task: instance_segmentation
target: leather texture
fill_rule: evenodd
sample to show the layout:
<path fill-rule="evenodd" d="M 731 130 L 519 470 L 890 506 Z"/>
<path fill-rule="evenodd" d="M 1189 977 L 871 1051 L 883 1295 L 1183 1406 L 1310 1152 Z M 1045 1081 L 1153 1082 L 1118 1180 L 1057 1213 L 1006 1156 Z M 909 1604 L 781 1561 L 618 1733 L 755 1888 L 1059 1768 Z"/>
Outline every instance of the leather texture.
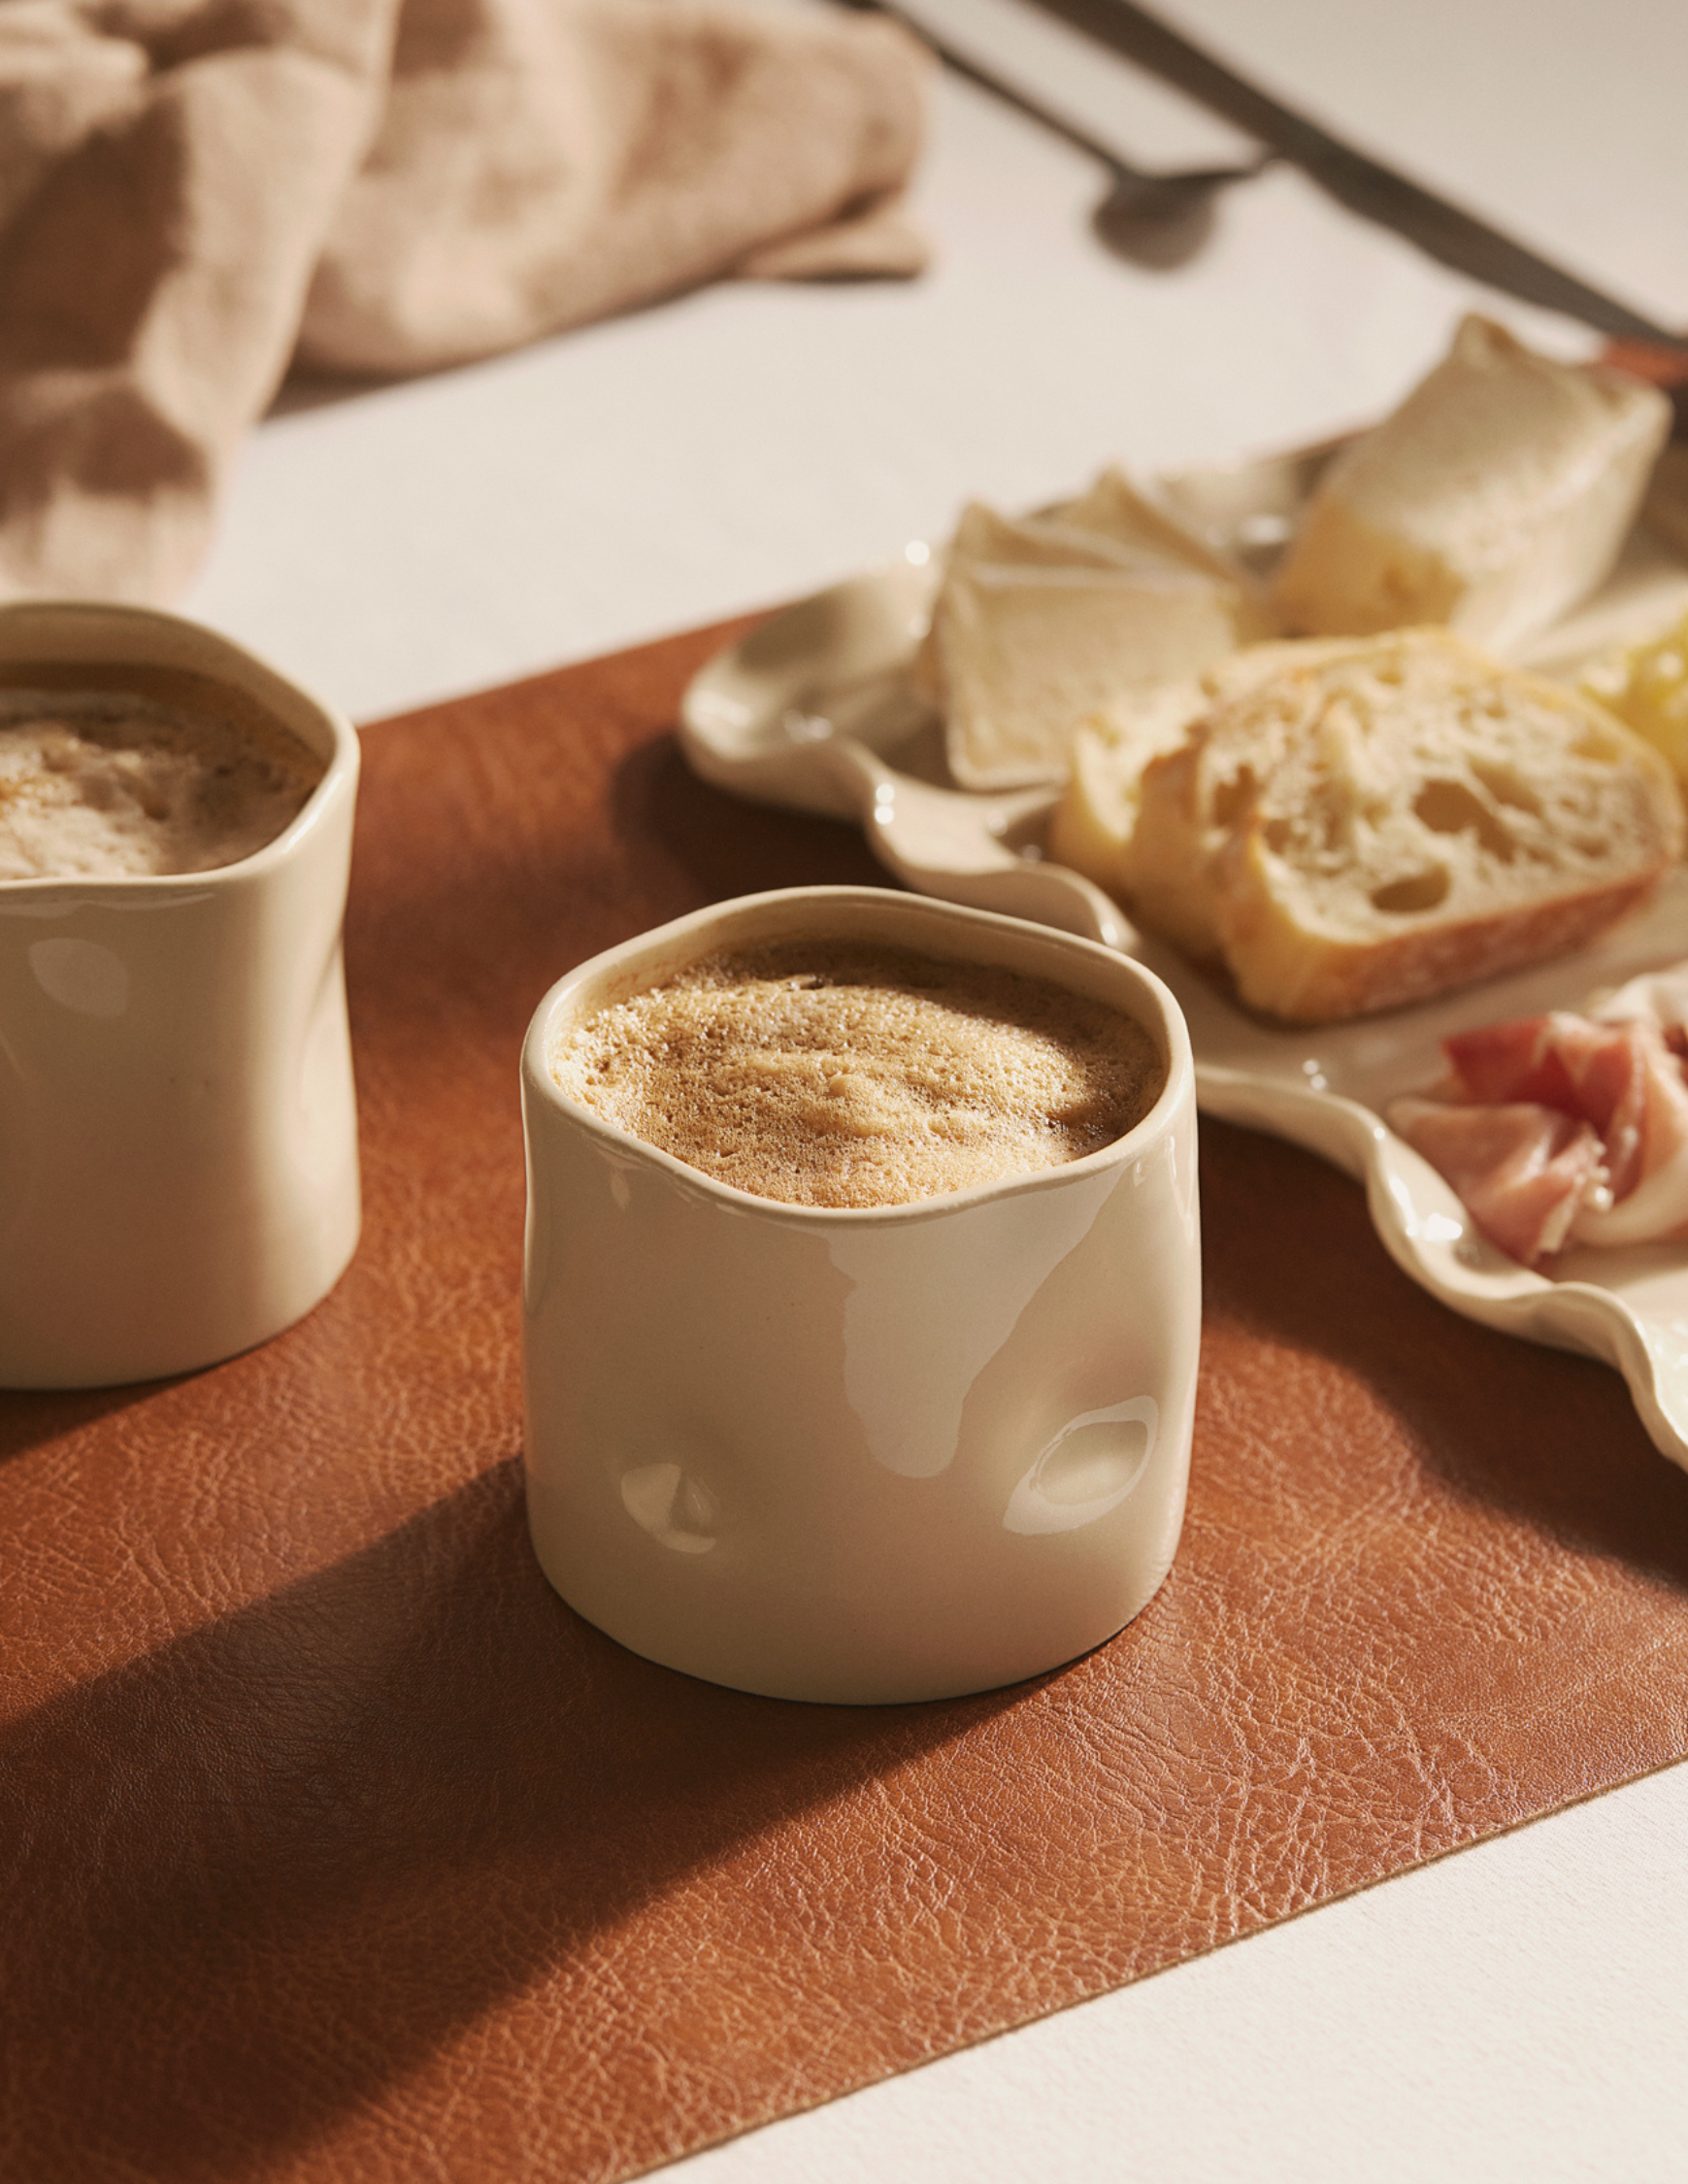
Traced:
<path fill-rule="evenodd" d="M 1120 1638 L 1035 1685 L 958 1703 L 877 1710 L 806 1707 L 709 1688 L 633 1658 L 572 1615 L 541 1578 L 522 1525 L 516 1334 L 523 1194 L 516 1052 L 540 993 L 586 953 L 712 898 L 777 884 L 877 877 L 851 829 L 737 804 L 689 778 L 667 732 L 684 678 L 727 632 L 701 632 L 370 730 L 348 940 L 367 1190 L 366 1235 L 348 1274 L 308 1321 L 251 1355 L 178 1382 L 93 1394 L 0 1397 L 1 2175 L 28 2184 L 269 2178 L 342 2184 L 614 2179 L 1144 1974 L 1688 1753 L 1688 1479 L 1652 1451 L 1609 1370 L 1492 1335 L 1440 1309 L 1386 1260 L 1350 1181 L 1282 1143 L 1212 1124 L 1203 1128 L 1208 1311 L 1189 1522 L 1169 1584 Z"/>

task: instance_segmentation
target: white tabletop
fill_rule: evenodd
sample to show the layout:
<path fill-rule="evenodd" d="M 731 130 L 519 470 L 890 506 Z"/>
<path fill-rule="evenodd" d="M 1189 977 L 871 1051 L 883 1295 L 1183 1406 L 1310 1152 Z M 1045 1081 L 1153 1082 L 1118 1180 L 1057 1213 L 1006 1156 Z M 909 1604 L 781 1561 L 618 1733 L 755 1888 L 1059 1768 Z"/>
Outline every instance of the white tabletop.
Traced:
<path fill-rule="evenodd" d="M 1340 0 L 1157 0 L 1157 13 L 1250 81 L 1413 180 L 1429 186 L 1668 327 L 1688 329 L 1688 8 L 1676 0 L 1438 0 L 1398 8 L 1364 8 Z"/>
<path fill-rule="evenodd" d="M 1387 406 L 1440 350 L 1460 311 L 1479 302 L 1542 346 L 1580 354 L 1586 333 L 1477 292 L 1276 170 L 1229 199 L 1213 245 L 1176 275 L 1137 272 L 1105 255 L 1087 229 L 1100 173 L 1089 159 L 963 83 L 944 80 L 915 204 L 939 254 L 932 274 L 909 286 L 723 286 L 471 370 L 281 412 L 252 438 L 238 468 L 218 544 L 185 606 L 366 718 L 792 595 L 944 531 L 965 496 L 1027 505 L 1077 484 L 1109 458 L 1147 468 L 1316 438 Z M 1353 2184 L 1355 2179 L 1651 2180 L 1687 2168 L 1688 1769 L 1676 1769 L 974 2050 L 676 2166 L 686 2184 L 1135 2179 Z M 1145 158 L 1211 157 L 1225 132 L 1139 84 Z M 1082 65 L 1066 83 L 1077 119 L 1098 97 Z M 1567 150 L 1598 167 L 1606 138 Z"/>

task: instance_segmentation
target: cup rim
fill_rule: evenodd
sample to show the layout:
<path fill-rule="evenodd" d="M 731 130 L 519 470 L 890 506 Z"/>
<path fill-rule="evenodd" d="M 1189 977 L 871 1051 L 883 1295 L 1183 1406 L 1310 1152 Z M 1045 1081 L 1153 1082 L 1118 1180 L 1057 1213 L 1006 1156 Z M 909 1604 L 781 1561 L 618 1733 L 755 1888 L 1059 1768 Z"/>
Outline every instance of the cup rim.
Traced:
<path fill-rule="evenodd" d="M 523 1100 L 548 1106 L 623 1157 L 638 1158 L 683 1186 L 737 1209 L 798 1225 L 847 1226 L 935 1219 L 972 1206 L 1059 1188 L 1137 1158 L 1175 1128 L 1181 1113 L 1194 1107 L 1194 1061 L 1185 1018 L 1174 992 L 1145 964 L 1101 943 L 1043 924 L 891 887 L 813 884 L 727 898 L 638 934 L 576 965 L 547 989 L 531 1017 L 521 1050 Z M 707 945 L 688 944 L 725 920 L 753 922 L 761 912 L 824 904 L 908 919 L 932 931 L 999 933 L 1010 942 L 1010 954 L 1042 953 L 1090 963 L 1110 979 L 1123 973 L 1142 998 L 1153 1004 L 1157 1021 L 1143 1023 L 1161 1045 L 1167 1076 L 1154 1102 L 1131 1131 L 1076 1160 L 907 1202 L 852 1208 L 807 1206 L 752 1194 L 699 1170 L 616 1125 L 562 1091 L 546 1061 L 557 1019 L 579 989 L 647 957 L 672 955 L 673 968 L 707 951 Z M 997 952 L 981 956 L 931 947 L 926 952 L 1026 969 Z M 1101 999 L 1051 969 L 1032 972 Z M 885 934 L 885 944 L 921 948 L 922 941 Z"/>
<path fill-rule="evenodd" d="M 0 879 L 0 905 L 56 894 L 108 901 L 115 897 L 142 897 L 154 901 L 200 895 L 209 887 L 224 888 L 260 877 L 293 850 L 303 837 L 317 830 L 328 808 L 355 789 L 361 763 L 360 740 L 349 719 L 338 709 L 249 647 L 198 620 L 155 608 L 89 599 L 35 597 L 0 603 L 0 631 L 19 620 L 67 618 L 130 627 L 138 636 L 132 663 L 140 667 L 184 665 L 179 653 L 191 648 L 202 656 L 194 671 L 225 681 L 260 706 L 272 705 L 272 689 L 314 717 L 326 731 L 331 747 L 322 775 L 287 826 L 245 856 L 224 865 L 185 873 L 61 874 Z M 88 665 L 122 667 L 123 655 L 90 658 Z M 61 654 L 62 664 L 73 668 L 82 663 Z M 153 637 L 149 657 L 147 632 Z"/>

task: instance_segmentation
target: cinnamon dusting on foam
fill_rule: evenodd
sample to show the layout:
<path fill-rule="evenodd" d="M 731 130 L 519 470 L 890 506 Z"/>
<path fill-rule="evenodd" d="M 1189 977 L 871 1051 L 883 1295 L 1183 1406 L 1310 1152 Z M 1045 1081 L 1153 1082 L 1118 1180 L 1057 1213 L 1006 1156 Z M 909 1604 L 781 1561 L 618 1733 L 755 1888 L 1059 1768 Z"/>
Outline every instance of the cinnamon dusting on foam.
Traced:
<path fill-rule="evenodd" d="M 1164 1085 L 1165 1069 L 1149 1033 L 1119 1011 L 1056 984 L 990 966 L 931 959 L 904 949 L 807 940 L 709 956 L 659 986 L 599 1010 L 561 1038 L 550 1061 L 559 1088 L 603 1117 L 706 1174 L 757 1196 L 807 1207 L 858 1208 L 903 1204 L 1072 1162 L 1120 1138 L 1147 1113 Z"/>
<path fill-rule="evenodd" d="M 126 693 L 10 689 L 0 693 L 0 880 L 196 873 L 231 864 L 251 854 L 284 830 L 307 802 L 325 770 L 318 756 L 278 726 L 267 733 Z"/>

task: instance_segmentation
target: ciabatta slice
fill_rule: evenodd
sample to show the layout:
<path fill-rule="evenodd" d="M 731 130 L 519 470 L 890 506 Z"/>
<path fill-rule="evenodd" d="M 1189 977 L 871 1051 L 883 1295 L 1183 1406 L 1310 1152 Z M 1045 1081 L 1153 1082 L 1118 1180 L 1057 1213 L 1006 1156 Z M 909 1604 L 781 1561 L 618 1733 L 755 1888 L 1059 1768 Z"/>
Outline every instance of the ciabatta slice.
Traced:
<path fill-rule="evenodd" d="M 1282 737 L 1269 727 L 1258 745 L 1243 753 L 1223 736 L 1213 739 L 1208 725 L 1251 691 L 1366 648 L 1370 640 L 1267 642 L 1247 646 L 1181 686 L 1159 695 L 1156 711 L 1141 730 L 1115 738 L 1106 724 L 1093 724 L 1082 771 L 1076 769 L 1066 802 L 1088 789 L 1101 809 L 1088 831 L 1070 817 L 1061 839 L 1076 844 L 1101 835 L 1110 819 L 1117 831 L 1109 869 L 1080 865 L 1099 884 L 1125 895 L 1148 921 L 1199 960 L 1218 956 L 1212 869 L 1241 803 L 1279 757 Z"/>
<path fill-rule="evenodd" d="M 1221 954 L 1246 1004 L 1290 1021 L 1322 1022 L 1407 1003 L 1582 945 L 1645 895 L 1681 851 L 1684 813 L 1671 774 L 1659 755 L 1579 692 L 1502 666 L 1445 631 L 1416 629 L 1354 645 L 1283 646 L 1278 670 L 1212 707 L 1176 752 L 1149 766 L 1124 875 L 1137 912 L 1198 954 Z"/>

